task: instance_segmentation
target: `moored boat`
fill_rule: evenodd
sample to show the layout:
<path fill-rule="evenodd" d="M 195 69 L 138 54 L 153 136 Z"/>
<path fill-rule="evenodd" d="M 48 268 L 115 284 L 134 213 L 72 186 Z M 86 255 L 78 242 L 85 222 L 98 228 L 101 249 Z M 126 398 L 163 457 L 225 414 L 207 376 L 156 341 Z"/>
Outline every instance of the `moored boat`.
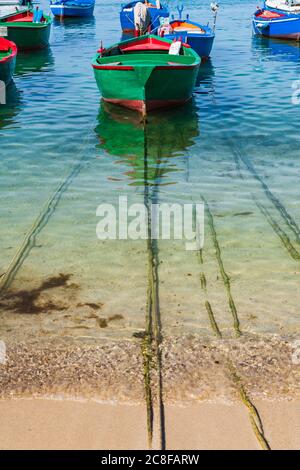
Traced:
<path fill-rule="evenodd" d="M 144 114 L 154 109 L 176 106 L 187 102 L 192 96 L 201 60 L 197 54 L 190 46 L 163 38 L 159 38 L 155 35 L 147 35 L 121 42 L 107 49 L 99 50 L 92 63 L 97 84 L 105 101 L 136 110 Z"/>
<path fill-rule="evenodd" d="M 179 19 L 180 20 L 174 20 L 164 24 L 157 30 L 158 35 L 173 40 L 183 39 L 182 41 L 190 45 L 197 53 L 201 58 L 205 58 L 209 57 L 212 49 L 215 36 L 215 34 L 209 25 L 202 25 L 187 19 L 183 20 Z"/>
<path fill-rule="evenodd" d="M 94 11 L 95 4 L 95 0 L 55 0 L 50 2 L 50 8 L 53 15 L 57 17 L 89 17 L 93 15 Z"/>
<path fill-rule="evenodd" d="M 284 13 L 267 9 L 258 9 L 254 14 L 252 21 L 253 29 L 254 33 L 261 36 L 267 37 L 271 37 L 281 39 L 287 39 L 300 40 L 300 16 L 296 14 L 290 13 Z"/>
<path fill-rule="evenodd" d="M 168 8 L 160 3 L 160 0 L 156 0 L 156 3 L 151 3 L 146 0 L 140 0 L 138 1 L 133 1 L 129 3 L 122 7 L 120 14 L 120 18 L 121 26 L 123 32 L 133 32 L 140 26 L 141 22 L 145 24 L 146 28 L 149 27 L 150 31 L 160 26 L 160 18 L 169 17 L 169 12 Z"/>
<path fill-rule="evenodd" d="M 181 40 L 191 46 L 201 58 L 209 58 L 212 49 L 215 36 L 215 30 L 217 14 L 219 7 L 217 3 L 212 3 L 211 7 L 214 17 L 213 25 L 211 28 L 208 22 L 206 25 L 189 20 L 189 14 L 186 15 L 186 19 L 182 19 L 183 5 L 181 7 L 177 6 L 178 14 L 178 18 L 175 20 L 172 14 L 173 21 L 171 21 L 167 18 L 160 18 L 160 26 L 154 32 L 160 36 L 173 40 Z"/>
<path fill-rule="evenodd" d="M 300 0 L 266 0 L 265 3 L 265 8 L 268 9 L 285 13 L 293 13 L 300 14 Z"/>
<path fill-rule="evenodd" d="M 11 81 L 15 68 L 16 63 L 17 49 L 16 45 L 12 42 L 4 38 L 0 38 L 0 81 L 6 85 Z"/>
<path fill-rule="evenodd" d="M 35 10 L 28 8 L 24 8 L 20 11 L 15 11 L 14 13 L 10 13 L 0 18 L 0 28 L 6 31 L 7 38 L 15 43 L 19 49 L 24 50 L 40 49 L 48 46 L 52 21 L 50 17 L 46 15 L 37 7 Z"/>

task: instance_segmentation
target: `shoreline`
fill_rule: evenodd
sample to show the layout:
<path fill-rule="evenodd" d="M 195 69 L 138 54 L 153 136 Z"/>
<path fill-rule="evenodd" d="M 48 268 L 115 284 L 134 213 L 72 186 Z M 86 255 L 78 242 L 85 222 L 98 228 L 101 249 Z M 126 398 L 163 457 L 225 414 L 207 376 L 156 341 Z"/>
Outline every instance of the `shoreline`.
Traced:
<path fill-rule="evenodd" d="M 7 362 L 0 365 L 0 447 L 10 449 L 20 448 L 29 449 L 148 449 L 152 441 L 152 449 L 296 449 L 300 441 L 300 430 L 296 418 L 300 410 L 300 367 L 292 362 L 293 340 L 273 335 L 245 335 L 235 339 L 204 339 L 197 335 L 189 335 L 178 337 L 164 337 L 160 346 L 161 370 L 157 368 L 155 350 L 146 349 L 152 356 L 145 362 L 143 337 L 132 341 L 106 342 L 98 345 L 70 344 L 45 343 L 7 344 Z M 153 417 L 149 428 L 149 416 Z"/>
<path fill-rule="evenodd" d="M 169 402 L 188 402 L 221 399 L 232 401 L 239 401 L 239 390 L 241 385 L 253 399 L 293 399 L 300 398 L 300 365 L 292 363 L 293 341 L 275 335 L 265 336 L 245 334 L 242 338 L 225 340 L 204 339 L 196 335 L 189 335 L 178 337 L 165 337 L 160 347 L 164 401 Z M 107 400 L 112 397 L 120 402 L 144 403 L 145 389 L 145 358 L 143 354 L 143 338 L 132 341 L 105 342 L 97 345 L 75 344 L 39 343 L 7 344 L 7 359 L 5 364 L 0 364 L 0 398 L 59 395 Z M 150 369 L 153 398 L 156 399 L 156 393 L 158 376 L 155 361 L 155 353 L 153 350 Z"/>

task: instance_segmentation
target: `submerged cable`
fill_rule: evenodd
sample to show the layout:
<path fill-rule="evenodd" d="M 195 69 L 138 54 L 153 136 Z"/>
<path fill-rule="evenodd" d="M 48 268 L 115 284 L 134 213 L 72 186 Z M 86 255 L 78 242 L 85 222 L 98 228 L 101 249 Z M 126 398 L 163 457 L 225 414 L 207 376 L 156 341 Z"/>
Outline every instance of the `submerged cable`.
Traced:
<path fill-rule="evenodd" d="M 0 279 L 0 295 L 10 286 L 16 275 L 19 270 L 32 249 L 35 245 L 36 239 L 38 235 L 47 224 L 57 207 L 60 201 L 62 196 L 79 173 L 84 165 L 86 160 L 86 155 L 83 155 L 71 171 L 61 182 L 48 200 L 44 205 L 41 211 L 26 234 L 24 239 L 11 261 L 5 272 Z M 88 142 L 90 135 L 90 134 L 89 132 L 87 139 Z M 85 142 L 84 147 L 89 143 Z"/>
<path fill-rule="evenodd" d="M 240 323 L 235 303 L 232 295 L 230 279 L 225 270 L 222 258 L 220 246 L 218 240 L 213 218 L 213 216 L 210 210 L 209 206 L 207 202 L 203 196 L 201 196 L 205 206 L 207 212 L 208 218 L 208 222 L 215 250 L 216 257 L 219 267 L 221 275 L 227 294 L 229 306 L 233 319 L 233 326 L 237 336 L 240 336 L 242 333 L 240 329 Z"/>

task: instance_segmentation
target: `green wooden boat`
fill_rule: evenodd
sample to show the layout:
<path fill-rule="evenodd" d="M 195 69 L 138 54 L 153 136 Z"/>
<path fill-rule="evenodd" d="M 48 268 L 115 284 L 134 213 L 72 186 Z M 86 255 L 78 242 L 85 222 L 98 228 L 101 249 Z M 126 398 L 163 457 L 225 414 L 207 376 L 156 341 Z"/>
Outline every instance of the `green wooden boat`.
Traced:
<path fill-rule="evenodd" d="M 182 104 L 191 99 L 199 68 L 201 59 L 189 46 L 181 43 L 175 45 L 169 40 L 152 35 L 147 35 L 121 42 L 107 49 L 99 50 L 92 63 L 97 84 L 105 101 L 113 103 L 133 109 L 145 114 L 153 109 L 170 107 Z"/>
<path fill-rule="evenodd" d="M 39 20 L 34 22 L 35 18 L 36 12 L 29 8 L 23 8 L 20 11 L 16 11 L 1 17 L 0 20 L 0 28 L 6 32 L 6 37 L 15 43 L 20 50 L 27 50 L 40 49 L 48 46 L 52 21 L 50 17 L 43 14 Z"/>
<path fill-rule="evenodd" d="M 14 43 L 3 38 L 0 38 L 0 81 L 6 85 L 11 81 L 15 69 L 17 52 L 17 48 Z M 1 82 L 0 85 L 1 88 Z M 1 94 L 1 89 L 0 92 Z"/>

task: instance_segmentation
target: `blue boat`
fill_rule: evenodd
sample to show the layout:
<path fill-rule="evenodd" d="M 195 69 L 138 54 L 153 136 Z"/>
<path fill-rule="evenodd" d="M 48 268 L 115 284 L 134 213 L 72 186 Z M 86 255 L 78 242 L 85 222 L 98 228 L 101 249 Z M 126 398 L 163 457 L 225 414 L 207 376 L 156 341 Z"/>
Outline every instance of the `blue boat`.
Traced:
<path fill-rule="evenodd" d="M 201 58 L 209 58 L 213 45 L 215 37 L 214 28 L 215 30 L 217 12 L 219 8 L 217 4 L 212 4 L 211 8 L 214 14 L 214 23 L 212 29 L 209 24 L 205 25 L 189 20 L 189 15 L 186 15 L 186 19 L 182 20 L 183 5 L 177 8 L 179 16 L 179 19 L 174 19 L 170 22 L 168 18 L 160 18 L 160 27 L 155 30 L 155 33 L 168 39 L 175 40 L 180 40 L 193 48 Z"/>
<path fill-rule="evenodd" d="M 202 25 L 198 23 L 185 19 L 187 20 L 175 20 L 171 21 L 168 25 L 162 25 L 158 30 L 158 34 L 168 39 L 175 40 L 180 40 L 185 43 L 190 45 L 201 58 L 208 58 L 211 52 L 215 36 L 215 34 L 209 25 Z"/>
<path fill-rule="evenodd" d="M 300 15 L 292 13 L 286 13 L 282 11 L 278 11 L 262 8 L 264 9 L 259 9 L 255 12 L 252 20 L 253 30 L 256 35 L 281 39 L 287 39 L 300 40 Z"/>
<path fill-rule="evenodd" d="M 50 2 L 50 8 L 54 16 L 59 17 L 89 17 L 93 15 L 95 3 L 95 0 L 55 0 Z"/>
<path fill-rule="evenodd" d="M 123 6 L 120 13 L 120 19 L 122 31 L 129 33 L 134 32 L 137 28 L 137 24 L 135 20 L 135 10 L 139 3 L 143 4 L 147 8 L 148 22 L 149 24 L 146 26 L 151 30 L 152 30 L 160 26 L 160 17 L 164 18 L 169 17 L 169 11 L 167 7 L 160 4 L 160 0 L 156 0 L 156 4 L 148 2 L 145 0 L 131 2 Z"/>

